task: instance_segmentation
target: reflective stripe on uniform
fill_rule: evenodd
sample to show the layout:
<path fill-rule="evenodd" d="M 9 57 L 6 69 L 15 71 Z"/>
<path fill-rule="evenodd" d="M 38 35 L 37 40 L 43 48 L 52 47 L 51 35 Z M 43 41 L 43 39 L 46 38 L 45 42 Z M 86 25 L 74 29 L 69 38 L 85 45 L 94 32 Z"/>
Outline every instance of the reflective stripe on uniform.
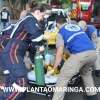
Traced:
<path fill-rule="evenodd" d="M 17 56 L 17 52 L 19 48 L 19 44 L 13 43 L 12 47 L 11 45 L 10 54 L 10 59 L 13 65 L 16 61 L 17 64 L 19 61 Z M 23 32 L 16 38 L 19 39 L 24 40 L 27 34 Z"/>
<path fill-rule="evenodd" d="M 43 35 L 41 35 L 35 39 L 30 40 L 33 42 L 39 42 L 43 39 Z"/>
<path fill-rule="evenodd" d="M 13 24 L 12 24 L 6 28 L 2 30 L 2 32 L 10 29 L 11 28 L 13 28 L 11 27 L 15 25 Z"/>
<path fill-rule="evenodd" d="M 15 24 L 15 27 L 12 32 L 10 36 L 10 38 L 12 38 L 15 32 L 21 23 L 29 17 L 32 17 L 30 16 L 26 16 L 26 17 L 22 19 L 18 22 Z"/>

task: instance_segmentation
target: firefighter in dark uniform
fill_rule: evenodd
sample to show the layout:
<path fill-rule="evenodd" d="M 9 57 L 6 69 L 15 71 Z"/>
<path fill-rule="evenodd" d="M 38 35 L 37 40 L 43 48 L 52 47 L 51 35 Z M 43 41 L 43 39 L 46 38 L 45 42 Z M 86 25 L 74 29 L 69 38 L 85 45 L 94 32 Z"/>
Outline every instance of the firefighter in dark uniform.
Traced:
<path fill-rule="evenodd" d="M 12 31 L 14 27 L 14 24 L 11 24 L 10 26 L 6 28 L 1 31 L 0 40 L 0 54 L 1 54 L 8 42 L 10 38 L 10 34 Z M 1 66 L 0 70 L 2 73 L 2 63 L 0 59 L 0 68 Z"/>
<path fill-rule="evenodd" d="M 22 87 L 28 86 L 27 85 L 26 76 L 28 71 L 23 61 L 25 53 L 28 48 L 31 42 L 33 45 L 34 43 L 37 44 L 42 40 L 43 36 L 43 34 L 41 32 L 41 28 L 39 26 L 39 20 L 40 22 L 43 18 L 47 9 L 46 5 L 38 5 L 37 3 L 31 11 L 31 13 L 22 19 L 17 23 L 16 23 L 15 27 L 12 32 L 10 36 L 11 39 L 10 40 L 7 44 L 5 48 L 2 53 L 1 58 L 4 68 L 5 71 L 9 71 L 8 72 L 6 80 L 6 86 L 10 86 L 14 88 L 14 89 L 20 91 L 18 92 L 11 92 L 3 93 L 1 97 L 0 95 L 0 100 L 14 100 L 20 97 L 25 90 L 26 89 Z"/>
<path fill-rule="evenodd" d="M 0 54 L 8 42 L 10 38 L 10 35 L 12 31 L 14 28 L 14 24 L 11 24 L 11 25 L 1 31 L 2 34 L 0 36 Z"/>

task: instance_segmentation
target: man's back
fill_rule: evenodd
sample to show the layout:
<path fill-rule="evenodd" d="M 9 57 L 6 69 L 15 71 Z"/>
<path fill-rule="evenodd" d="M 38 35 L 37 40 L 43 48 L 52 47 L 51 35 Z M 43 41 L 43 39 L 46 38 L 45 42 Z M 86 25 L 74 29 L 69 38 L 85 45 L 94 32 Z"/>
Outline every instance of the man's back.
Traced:
<path fill-rule="evenodd" d="M 67 47 L 71 53 L 78 53 L 84 51 L 89 50 L 93 49 L 91 50 L 95 49 L 93 44 L 88 37 L 85 32 L 83 32 L 81 28 L 77 25 L 73 24 L 67 24 L 65 25 L 61 28 L 59 32 L 62 36 L 64 40 L 65 47 Z"/>

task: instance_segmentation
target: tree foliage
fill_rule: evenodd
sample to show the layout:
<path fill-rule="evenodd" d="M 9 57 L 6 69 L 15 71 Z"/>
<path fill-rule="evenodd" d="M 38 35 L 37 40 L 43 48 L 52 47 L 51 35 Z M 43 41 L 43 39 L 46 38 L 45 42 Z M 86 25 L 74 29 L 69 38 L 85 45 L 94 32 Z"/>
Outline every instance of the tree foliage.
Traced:
<path fill-rule="evenodd" d="M 25 8 L 25 4 L 26 4 L 28 0 L 5 0 L 7 5 L 9 8 L 11 12 L 11 17 L 14 19 L 18 19 L 21 11 Z"/>
<path fill-rule="evenodd" d="M 18 19 L 21 11 L 24 9 L 25 9 L 25 5 L 28 1 L 32 1 L 34 0 L 9 0 L 5 0 L 7 5 L 9 8 L 11 12 L 11 17 L 14 19 Z M 70 5 L 71 0 L 58 0 L 60 1 L 66 6 L 64 7 L 68 7 L 69 3 Z M 43 2 L 43 1 L 47 2 L 49 0 L 35 0 L 34 1 L 39 2 Z"/>

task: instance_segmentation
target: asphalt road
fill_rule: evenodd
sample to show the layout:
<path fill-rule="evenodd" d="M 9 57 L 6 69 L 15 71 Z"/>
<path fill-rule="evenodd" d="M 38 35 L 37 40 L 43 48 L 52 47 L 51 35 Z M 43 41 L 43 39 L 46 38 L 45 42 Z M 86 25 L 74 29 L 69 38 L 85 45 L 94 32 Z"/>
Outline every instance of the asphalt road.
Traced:
<path fill-rule="evenodd" d="M 23 100 L 51 100 L 46 96 L 39 95 L 32 93 L 27 93 L 25 97 L 24 96 Z M 64 100 L 84 100 L 83 97 L 83 93 L 66 93 Z M 100 87 L 100 78 L 94 77 L 95 82 L 97 87 Z M 100 93 L 98 91 L 98 100 L 100 100 L 99 97 L 100 99 Z M 1 77 L 0 77 L 1 80 L 3 78 Z M 1 82 L 1 81 L 0 80 L 0 82 Z M 22 100 L 22 99 L 21 98 L 21 100 Z"/>
<path fill-rule="evenodd" d="M 83 97 L 84 94 L 82 93 L 66 93 L 64 100 L 84 100 Z M 48 96 L 43 96 L 31 93 L 28 93 L 24 99 L 25 100 L 50 100 L 46 97 Z M 100 78 L 94 77 L 95 82 L 97 87 L 100 87 Z M 98 91 L 98 100 L 100 100 L 100 93 Z"/>

